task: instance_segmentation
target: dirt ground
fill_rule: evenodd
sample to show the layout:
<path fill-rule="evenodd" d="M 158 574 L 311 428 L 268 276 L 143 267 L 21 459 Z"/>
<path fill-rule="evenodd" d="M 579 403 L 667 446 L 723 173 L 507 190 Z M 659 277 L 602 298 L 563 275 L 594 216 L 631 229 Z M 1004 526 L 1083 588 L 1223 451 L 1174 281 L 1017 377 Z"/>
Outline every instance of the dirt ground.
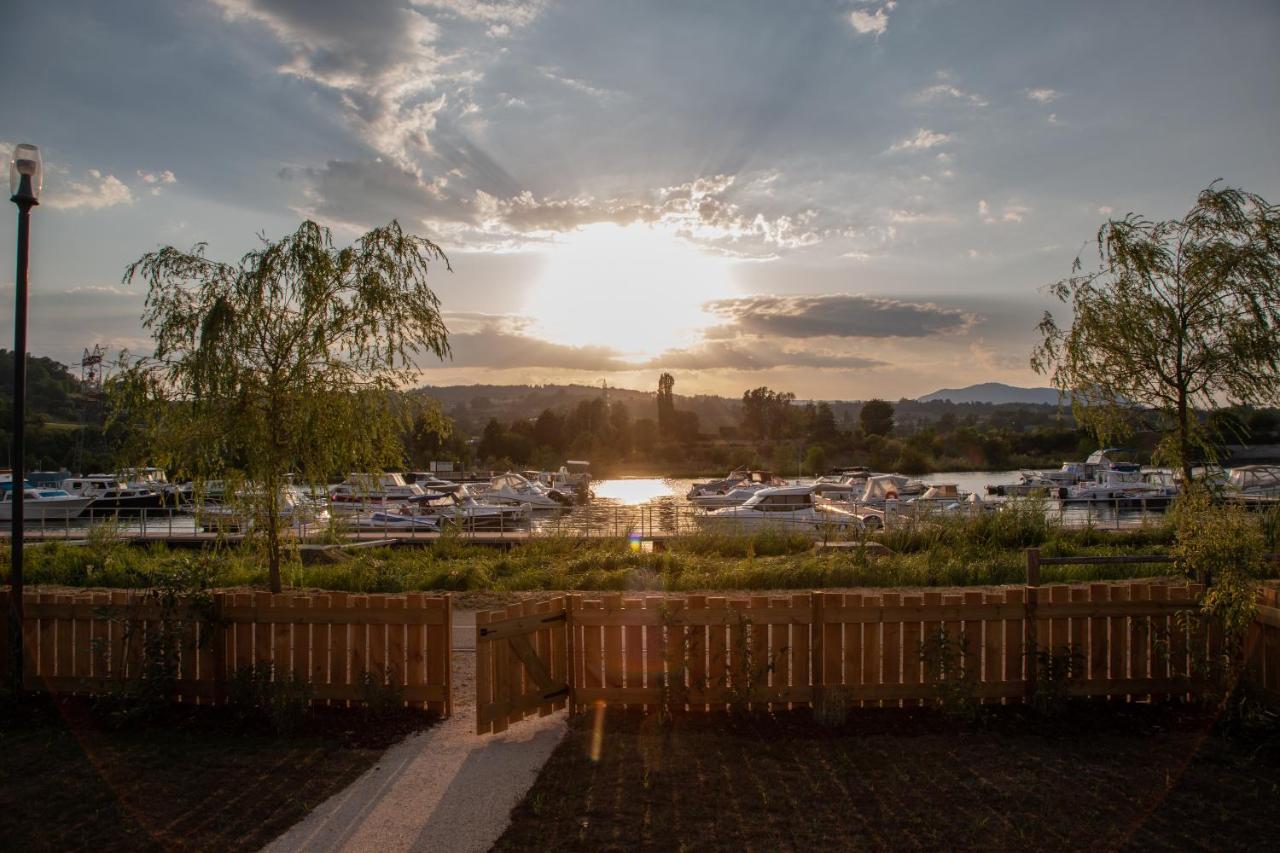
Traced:
<path fill-rule="evenodd" d="M 1280 803 L 1280 736 L 1227 739 L 1207 733 L 1212 721 L 1183 712 L 1132 706 L 1049 725 L 1013 713 L 977 726 L 961 726 L 926 711 L 860 710 L 840 729 L 821 728 L 807 712 L 744 716 L 682 715 L 667 723 L 631 711 L 579 716 L 521 804 L 495 850 L 713 850 L 758 851 L 826 849 L 1248 849 L 1271 843 Z M 600 735 L 597 760 L 591 755 L 597 727 Z"/>
<path fill-rule="evenodd" d="M 411 731 L 432 725 L 435 716 L 407 713 L 371 721 L 351 711 L 322 708 L 296 736 L 281 738 L 233 719 L 221 709 L 180 709 L 153 724 L 114 728 L 85 705 L 67 702 L 23 709 L 5 708 L 0 721 L 0 849 L 25 850 L 257 850 L 373 765 L 390 745 Z"/>

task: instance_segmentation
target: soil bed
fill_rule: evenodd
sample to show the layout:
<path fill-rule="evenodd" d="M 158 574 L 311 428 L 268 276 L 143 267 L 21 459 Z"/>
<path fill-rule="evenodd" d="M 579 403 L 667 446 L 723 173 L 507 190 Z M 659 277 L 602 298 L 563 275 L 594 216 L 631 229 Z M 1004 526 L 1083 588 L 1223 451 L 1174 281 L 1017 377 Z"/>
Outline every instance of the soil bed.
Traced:
<path fill-rule="evenodd" d="M 260 848 L 377 762 L 385 749 L 412 731 L 432 726 L 435 715 L 406 711 L 370 716 L 352 709 L 315 708 L 295 734 L 283 738 L 222 708 L 177 708 L 160 719 L 121 726 L 86 700 L 36 701 L 19 708 L 7 702 L 0 716 L 0 846 L 17 850 L 248 850 Z"/>
<path fill-rule="evenodd" d="M 1069 725 L 1049 726 L 1008 708 L 981 726 L 963 727 L 929 711 L 856 710 L 845 727 L 819 727 L 807 711 L 765 715 L 679 715 L 667 724 L 634 711 L 603 714 L 603 739 L 598 761 L 591 760 L 594 714 L 580 715 L 513 816 L 512 824 L 494 849 L 612 850 L 1003 849 L 1250 849 L 1269 837 L 1280 802 L 1280 737 L 1228 740 L 1208 733 L 1212 721 L 1175 709 L 1133 707 L 1077 714 Z"/>

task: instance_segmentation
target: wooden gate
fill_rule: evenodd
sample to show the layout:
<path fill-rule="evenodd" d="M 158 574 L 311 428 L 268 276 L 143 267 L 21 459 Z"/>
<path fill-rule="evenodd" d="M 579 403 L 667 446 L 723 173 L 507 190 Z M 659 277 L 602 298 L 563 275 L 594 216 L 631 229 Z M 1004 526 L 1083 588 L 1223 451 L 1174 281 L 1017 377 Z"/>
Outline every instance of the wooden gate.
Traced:
<path fill-rule="evenodd" d="M 476 691 L 477 734 L 503 732 L 510 724 L 534 715 L 544 716 L 564 708 L 569 697 L 568 661 L 567 600 L 562 596 L 545 601 L 514 604 L 501 611 L 478 612 L 476 616 Z"/>

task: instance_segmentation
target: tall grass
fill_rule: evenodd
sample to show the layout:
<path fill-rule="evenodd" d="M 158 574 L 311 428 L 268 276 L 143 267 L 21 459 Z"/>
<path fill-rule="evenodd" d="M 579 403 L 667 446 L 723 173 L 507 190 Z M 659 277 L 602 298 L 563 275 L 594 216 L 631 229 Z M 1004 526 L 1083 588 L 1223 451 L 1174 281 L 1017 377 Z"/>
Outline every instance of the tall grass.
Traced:
<path fill-rule="evenodd" d="M 1029 505 L 989 516 L 902 526 L 873 536 L 893 552 L 875 557 L 859 549 L 837 552 L 814 551 L 811 539 L 786 533 L 762 532 L 747 537 L 707 533 L 671 539 L 665 552 L 641 552 L 623 538 L 540 537 L 506 550 L 472 544 L 456 536 L 445 536 L 430 547 L 362 549 L 339 553 L 340 558 L 304 563 L 295 552 L 283 573 L 291 586 L 353 592 L 578 590 L 653 591 L 798 589 L 831 587 L 958 586 L 1019 583 L 1025 579 L 1025 547 L 1039 547 L 1047 557 L 1167 552 L 1173 541 L 1172 529 L 1163 524 L 1123 531 L 1063 529 Z M 27 583 L 111 587 L 138 587 L 179 570 L 191 554 L 159 546 L 133 547 L 104 531 L 80 545 L 53 543 L 27 548 Z M 218 586 L 266 586 L 265 556 L 253 547 L 224 547 L 203 554 Z M 1090 581 L 1168 574 L 1170 566 L 1158 564 L 1043 566 L 1044 582 Z M 7 547 L 1 547 L 0 566 L 8 567 Z"/>

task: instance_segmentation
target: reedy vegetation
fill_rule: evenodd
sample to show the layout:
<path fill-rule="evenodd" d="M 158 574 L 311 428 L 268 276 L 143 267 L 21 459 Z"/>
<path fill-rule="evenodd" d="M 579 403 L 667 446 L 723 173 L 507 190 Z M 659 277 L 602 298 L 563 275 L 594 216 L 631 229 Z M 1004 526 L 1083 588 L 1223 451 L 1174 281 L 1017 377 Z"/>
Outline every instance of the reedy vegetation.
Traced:
<path fill-rule="evenodd" d="M 1177 542 L 1172 522 L 1123 531 L 1065 529 L 1045 519 L 1033 503 L 990 516 L 900 528 L 871 536 L 894 551 L 889 555 L 868 557 L 859 552 L 815 552 L 809 537 L 765 532 L 751 536 L 693 535 L 672 540 L 664 553 L 635 552 L 626 539 L 586 540 L 570 537 L 537 538 L 506 552 L 448 536 L 427 548 L 357 550 L 341 561 L 304 564 L 294 556 L 283 565 L 283 577 L 291 586 L 353 592 L 590 590 L 637 591 L 744 590 L 912 586 L 921 587 L 1014 584 L 1025 581 L 1025 547 L 1039 547 L 1045 556 L 1167 553 Z M 27 572 L 29 583 L 117 587 L 146 586 L 196 560 L 207 562 L 215 586 L 265 586 L 268 580 L 261 549 L 250 546 L 191 554 L 158 547 L 134 548 L 106 534 L 86 545 L 49 544 L 29 552 Z M 1047 566 L 1042 569 L 1043 583 L 1075 582 L 1169 575 L 1178 571 L 1167 564 Z M 1245 516 L 1244 523 L 1259 531 L 1261 519 Z M 1275 564 L 1260 569 L 1267 576 L 1275 576 Z"/>

